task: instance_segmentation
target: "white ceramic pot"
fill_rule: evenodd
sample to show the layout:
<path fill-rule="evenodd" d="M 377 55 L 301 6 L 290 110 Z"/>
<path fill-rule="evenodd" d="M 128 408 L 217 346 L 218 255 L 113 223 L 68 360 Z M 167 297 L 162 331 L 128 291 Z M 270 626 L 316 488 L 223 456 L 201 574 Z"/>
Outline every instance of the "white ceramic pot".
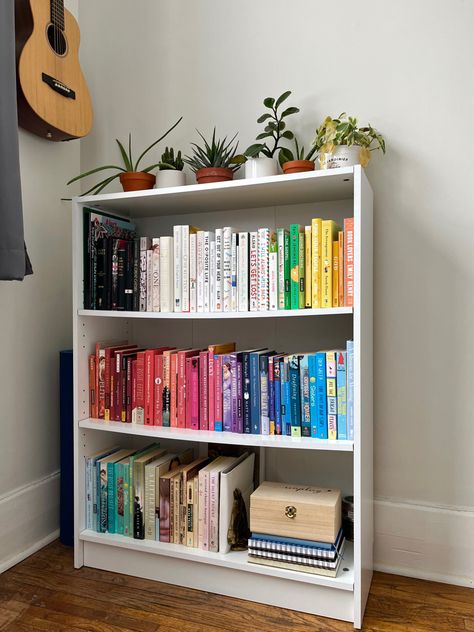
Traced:
<path fill-rule="evenodd" d="M 156 183 L 155 188 L 159 188 L 172 187 L 182 186 L 186 184 L 185 173 L 182 171 L 170 169 L 164 170 L 159 170 L 156 175 Z"/>
<path fill-rule="evenodd" d="M 278 174 L 278 163 L 276 159 L 263 156 L 262 157 L 250 158 L 245 162 L 245 178 L 256 178 L 260 177 L 273 176 Z"/>
<path fill-rule="evenodd" d="M 357 145 L 348 146 L 346 145 L 339 145 L 334 148 L 333 153 L 328 153 L 320 154 L 319 159 L 320 169 L 328 169 L 358 165 L 360 164 L 360 151 L 361 147 Z"/>

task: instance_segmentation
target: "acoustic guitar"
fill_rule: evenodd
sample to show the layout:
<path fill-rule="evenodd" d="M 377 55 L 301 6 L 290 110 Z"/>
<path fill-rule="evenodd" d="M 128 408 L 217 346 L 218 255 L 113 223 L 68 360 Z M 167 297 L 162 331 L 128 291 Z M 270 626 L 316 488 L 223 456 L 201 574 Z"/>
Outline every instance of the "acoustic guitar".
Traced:
<path fill-rule="evenodd" d="M 65 9 L 63 0 L 15 0 L 17 76 L 18 116 L 20 126 L 38 135 L 53 141 L 60 141 L 83 137 L 91 130 L 93 117 L 91 99 L 78 59 L 80 36 L 79 28 L 76 21 L 69 11 Z"/>

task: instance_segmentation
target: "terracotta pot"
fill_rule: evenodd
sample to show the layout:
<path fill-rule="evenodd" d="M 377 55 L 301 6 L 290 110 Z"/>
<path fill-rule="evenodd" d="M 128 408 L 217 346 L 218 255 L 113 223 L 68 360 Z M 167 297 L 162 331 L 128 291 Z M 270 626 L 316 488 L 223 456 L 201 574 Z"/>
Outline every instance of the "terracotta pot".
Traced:
<path fill-rule="evenodd" d="M 203 168 L 199 169 L 196 173 L 196 179 L 198 184 L 202 184 L 220 182 L 233 180 L 233 173 L 232 169 L 228 168 L 216 167 L 210 167 L 208 168 Z"/>
<path fill-rule="evenodd" d="M 315 165 L 314 161 L 308 160 L 291 160 L 293 161 L 288 161 L 283 164 L 282 167 L 285 174 L 289 174 L 303 172 L 311 171 L 315 170 Z"/>
<path fill-rule="evenodd" d="M 156 176 L 152 174 L 144 172 L 125 172 L 120 174 L 119 178 L 123 188 L 124 192 L 152 189 L 154 186 L 156 180 Z"/>

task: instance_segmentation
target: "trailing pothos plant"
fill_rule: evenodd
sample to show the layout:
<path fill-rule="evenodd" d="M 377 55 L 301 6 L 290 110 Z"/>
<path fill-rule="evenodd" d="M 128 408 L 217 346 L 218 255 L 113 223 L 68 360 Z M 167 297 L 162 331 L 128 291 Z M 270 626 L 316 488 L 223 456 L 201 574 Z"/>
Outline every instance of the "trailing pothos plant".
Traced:
<path fill-rule="evenodd" d="M 360 146 L 360 159 L 361 165 L 365 167 L 368 163 L 371 156 L 370 152 L 379 149 L 385 154 L 385 141 L 382 135 L 374 128 L 370 124 L 363 127 L 358 127 L 357 122 L 357 118 L 348 116 L 345 112 L 340 114 L 338 118 L 327 117 L 316 131 L 316 136 L 314 140 L 314 146 L 320 154 L 329 153 L 333 153 L 335 147 L 340 145 L 353 146 Z"/>
<path fill-rule="evenodd" d="M 314 156 L 317 154 L 317 148 L 313 145 L 306 153 L 304 146 L 299 147 L 298 141 L 296 137 L 294 137 L 294 152 L 289 148 L 285 147 L 281 148 L 278 156 L 279 162 L 281 166 L 287 162 L 297 160 L 301 160 L 312 161 Z"/>
<path fill-rule="evenodd" d="M 127 151 L 122 143 L 116 138 L 124 166 L 116 165 L 107 165 L 96 168 L 81 174 L 73 178 L 66 183 L 69 185 L 81 179 L 99 172 L 112 169 L 118 171 L 114 175 L 110 176 L 99 182 L 81 195 L 86 195 L 90 193 L 98 194 L 101 191 L 109 184 L 123 173 L 132 172 L 143 172 L 147 173 L 158 167 L 160 163 L 154 163 L 144 168 L 140 168 L 141 161 L 151 149 L 157 145 L 161 141 L 179 124 L 183 117 L 180 117 L 177 122 L 173 125 L 159 138 L 150 145 L 141 153 L 136 161 L 132 158 L 132 138 L 130 133 L 128 139 L 128 147 Z"/>
<path fill-rule="evenodd" d="M 262 154 L 267 157 L 273 158 L 280 147 L 280 143 L 282 139 L 292 140 L 294 136 L 293 132 L 286 128 L 286 123 L 285 118 L 300 111 L 298 107 L 288 107 L 282 111 L 279 111 L 280 105 L 291 95 L 291 91 L 286 91 L 277 98 L 269 97 L 265 98 L 263 102 L 264 106 L 270 111 L 263 114 L 257 119 L 257 123 L 266 123 L 263 132 L 257 135 L 256 140 L 261 142 L 250 145 L 243 154 L 248 158 L 254 158 Z"/>
<path fill-rule="evenodd" d="M 234 144 L 237 134 L 235 134 L 231 140 L 227 141 L 227 136 L 222 139 L 216 139 L 216 128 L 214 127 L 211 141 L 209 143 L 199 130 L 196 130 L 203 141 L 202 147 L 196 143 L 191 143 L 193 155 L 184 157 L 184 162 L 189 165 L 194 173 L 203 168 L 217 167 L 230 169 L 234 172 L 238 170 L 243 162 L 245 162 L 245 157 L 236 153 L 238 145 L 238 141 Z"/>
<path fill-rule="evenodd" d="M 160 163 L 158 165 L 159 170 L 173 170 L 182 171 L 184 167 L 184 163 L 182 157 L 180 149 L 175 156 L 173 148 L 166 147 L 164 153 L 162 154 Z"/>

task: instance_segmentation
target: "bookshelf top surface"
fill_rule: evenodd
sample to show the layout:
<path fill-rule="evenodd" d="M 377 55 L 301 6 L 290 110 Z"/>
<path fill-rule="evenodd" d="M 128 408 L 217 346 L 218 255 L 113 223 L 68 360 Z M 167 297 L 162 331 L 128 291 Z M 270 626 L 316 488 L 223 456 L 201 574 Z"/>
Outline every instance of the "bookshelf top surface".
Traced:
<path fill-rule="evenodd" d="M 168 320 L 223 320 L 246 319 L 279 318 L 344 315 L 353 315 L 353 307 L 336 307 L 332 308 L 281 310 L 254 312 L 249 311 L 243 312 L 182 312 L 178 313 L 172 312 L 151 312 L 129 311 L 95 310 L 88 310 L 82 309 L 78 310 L 78 315 L 83 316 L 113 318 L 155 319 Z"/>
<path fill-rule="evenodd" d="M 347 167 L 335 169 L 251 179 L 241 179 L 229 182 L 156 189 L 126 193 L 116 193 L 103 195 L 76 197 L 73 201 L 82 206 L 94 207 L 99 210 L 120 213 L 133 217 L 151 217 L 155 216 L 219 211 L 310 203 L 353 198 L 354 169 L 359 167 Z"/>

